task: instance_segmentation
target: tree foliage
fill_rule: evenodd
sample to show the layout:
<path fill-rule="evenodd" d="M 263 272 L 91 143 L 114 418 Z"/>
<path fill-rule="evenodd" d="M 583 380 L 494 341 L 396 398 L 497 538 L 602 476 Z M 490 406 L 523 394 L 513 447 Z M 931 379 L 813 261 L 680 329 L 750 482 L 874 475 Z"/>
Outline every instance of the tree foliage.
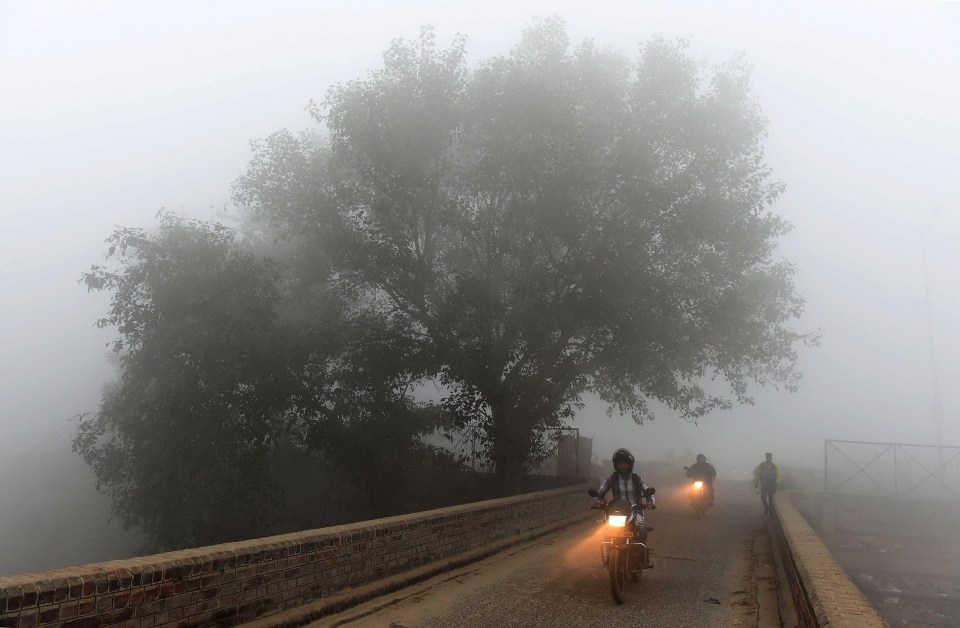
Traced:
<path fill-rule="evenodd" d="M 139 229 L 118 228 L 109 239 L 109 256 L 118 261 L 118 269 L 95 265 L 81 280 L 92 290 L 112 291 L 111 310 L 98 326 L 115 326 L 120 334 L 113 347 L 120 361 L 120 379 L 105 391 L 98 414 L 82 418 L 73 446 L 95 470 L 99 488 L 106 488 L 112 497 L 114 514 L 127 526 L 138 526 L 150 537 L 152 549 L 211 543 L 227 538 L 241 538 L 266 526 L 280 493 L 263 476 L 264 461 L 279 433 L 288 389 L 288 368 L 277 349 L 278 267 L 271 262 L 240 250 L 231 232 L 222 226 L 183 220 L 162 211 L 158 232 L 150 235 Z"/>
<path fill-rule="evenodd" d="M 208 542 L 222 526 L 261 530 L 279 494 L 262 471 L 280 437 L 292 439 L 341 472 L 351 493 L 369 499 L 372 514 L 398 507 L 377 470 L 395 475 L 400 468 L 453 469 L 456 462 L 422 443 L 419 436 L 441 425 L 478 430 L 506 488 L 542 456 L 544 434 L 573 420 L 588 392 L 639 423 L 652 418 L 649 400 L 657 400 L 688 419 L 750 400 L 750 384 L 796 387 L 796 345 L 812 339 L 790 327 L 804 305 L 793 284 L 794 267 L 776 257 L 776 242 L 790 227 L 771 209 L 782 190 L 763 159 L 765 121 L 750 91 L 748 67 L 739 58 L 711 70 L 692 60 L 683 43 L 653 38 L 632 58 L 589 42 L 571 46 L 562 23 L 552 18 L 532 23 L 512 52 L 469 66 L 463 37 L 439 50 L 429 28 L 414 42 L 398 40 L 385 52 L 383 66 L 358 80 L 334 86 L 310 112 L 326 129 L 320 134 L 279 132 L 253 144 L 253 157 L 233 196 L 245 213 L 244 243 L 223 226 L 184 221 L 162 213 L 157 234 L 120 228 L 108 242 L 120 268 L 96 267 L 82 278 L 89 288 L 113 292 L 112 308 L 101 324 L 117 327 L 122 378 L 105 395 L 98 415 L 81 421 L 75 446 L 93 466 L 125 523 L 144 526 L 163 548 Z M 445 390 L 441 403 L 416 402 L 416 391 L 431 382 Z"/>
<path fill-rule="evenodd" d="M 349 510 L 366 517 L 387 514 L 409 499 L 410 491 L 383 492 L 382 479 L 370 473 L 372 461 L 420 470 L 457 469 L 456 462 L 422 443 L 417 436 L 436 426 L 437 414 L 424 411 L 403 394 L 405 386 L 392 362 L 379 356 L 403 353 L 388 332 L 364 318 L 349 296 L 305 290 L 285 278 L 286 267 L 250 251 L 223 225 L 182 219 L 161 211 L 156 232 L 119 227 L 108 240 L 110 266 L 95 266 L 81 277 L 88 289 L 111 292 L 111 310 L 97 325 L 119 330 L 113 349 L 119 360 L 119 379 L 104 392 L 98 412 L 81 416 L 73 446 L 94 469 L 98 488 L 111 496 L 114 517 L 145 532 L 149 552 L 262 536 L 285 514 L 284 492 L 274 458 L 291 445 L 312 452 L 317 463 L 346 476 L 339 497 L 359 496 L 362 507 Z"/>
<path fill-rule="evenodd" d="M 684 43 L 653 38 L 634 60 L 588 42 L 572 48 L 559 20 L 542 20 L 528 28 L 517 48 L 469 69 L 462 39 L 439 51 L 428 28 L 417 42 L 396 41 L 384 56 L 384 66 L 363 79 L 333 87 L 312 113 L 328 130 L 321 144 L 280 133 L 258 146 L 248 174 L 237 182 L 236 198 L 275 235 L 295 243 L 301 255 L 323 258 L 302 280 L 361 295 L 366 315 L 391 331 L 407 363 L 397 363 L 411 380 L 437 378 L 450 390 L 444 404 L 455 422 L 476 424 L 485 435 L 499 473 L 513 477 L 529 462 L 542 431 L 573 418 L 585 392 L 594 393 L 639 423 L 651 417 L 648 401 L 655 398 L 687 418 L 749 400 L 750 382 L 795 388 L 795 346 L 808 338 L 788 326 L 802 311 L 790 264 L 774 257 L 776 241 L 789 227 L 771 208 L 783 188 L 772 176 L 762 156 L 765 121 L 750 92 L 748 67 L 738 58 L 708 73 L 686 53 Z M 702 383 L 712 378 L 728 382 L 728 394 L 709 393 Z"/>

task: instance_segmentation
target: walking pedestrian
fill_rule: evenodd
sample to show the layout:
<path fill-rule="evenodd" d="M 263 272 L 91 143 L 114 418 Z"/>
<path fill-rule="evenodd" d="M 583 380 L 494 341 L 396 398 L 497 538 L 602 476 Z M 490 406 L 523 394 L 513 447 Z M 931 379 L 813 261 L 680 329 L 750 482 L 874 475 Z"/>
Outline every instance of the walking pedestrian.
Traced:
<path fill-rule="evenodd" d="M 779 466 L 772 461 L 773 455 L 771 452 L 766 452 L 764 461 L 755 467 L 754 472 L 754 488 L 759 488 L 765 516 L 772 512 L 773 504 L 772 498 L 781 481 L 781 475 Z"/>

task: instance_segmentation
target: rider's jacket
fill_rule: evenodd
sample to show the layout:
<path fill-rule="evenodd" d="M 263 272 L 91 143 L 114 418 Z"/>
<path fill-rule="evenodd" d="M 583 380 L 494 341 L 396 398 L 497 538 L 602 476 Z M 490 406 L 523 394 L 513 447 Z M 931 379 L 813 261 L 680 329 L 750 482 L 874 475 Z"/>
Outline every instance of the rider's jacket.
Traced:
<path fill-rule="evenodd" d="M 697 462 L 689 467 L 686 473 L 686 477 L 707 482 L 712 483 L 716 476 L 716 470 L 710 463 L 704 462 L 703 463 Z"/>
<path fill-rule="evenodd" d="M 627 499 L 634 507 L 639 504 L 644 490 L 648 488 L 637 473 L 622 474 L 618 472 L 614 472 L 613 474 L 604 480 L 599 489 L 599 498 L 602 499 L 609 490 L 612 490 L 614 499 Z M 648 503 L 655 504 L 655 496 L 644 497 Z"/>

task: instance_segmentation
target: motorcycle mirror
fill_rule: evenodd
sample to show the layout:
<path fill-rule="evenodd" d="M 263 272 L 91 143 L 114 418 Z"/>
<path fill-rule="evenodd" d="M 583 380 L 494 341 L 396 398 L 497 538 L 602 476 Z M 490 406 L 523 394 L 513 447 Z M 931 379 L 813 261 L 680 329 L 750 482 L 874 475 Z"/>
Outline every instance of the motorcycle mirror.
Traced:
<path fill-rule="evenodd" d="M 644 495 L 645 497 L 649 497 L 654 495 L 656 491 L 655 488 L 651 487 L 644 490 Z"/>
<path fill-rule="evenodd" d="M 599 496 L 599 491 L 596 489 L 590 488 L 592 489 L 588 489 L 588 495 L 592 497 L 598 498 Z"/>
<path fill-rule="evenodd" d="M 689 467 L 685 466 L 682 468 L 685 470 L 689 470 Z"/>

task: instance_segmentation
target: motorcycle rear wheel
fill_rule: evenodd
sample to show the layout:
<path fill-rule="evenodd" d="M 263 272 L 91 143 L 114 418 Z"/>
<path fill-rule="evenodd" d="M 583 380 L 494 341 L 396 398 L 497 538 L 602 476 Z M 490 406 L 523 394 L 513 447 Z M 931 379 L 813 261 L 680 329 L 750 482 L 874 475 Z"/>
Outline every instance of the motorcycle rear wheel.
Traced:
<path fill-rule="evenodd" d="M 622 551 L 615 547 L 610 550 L 608 566 L 612 596 L 617 604 L 622 604 L 624 600 L 624 587 L 629 557 L 628 552 Z"/>

